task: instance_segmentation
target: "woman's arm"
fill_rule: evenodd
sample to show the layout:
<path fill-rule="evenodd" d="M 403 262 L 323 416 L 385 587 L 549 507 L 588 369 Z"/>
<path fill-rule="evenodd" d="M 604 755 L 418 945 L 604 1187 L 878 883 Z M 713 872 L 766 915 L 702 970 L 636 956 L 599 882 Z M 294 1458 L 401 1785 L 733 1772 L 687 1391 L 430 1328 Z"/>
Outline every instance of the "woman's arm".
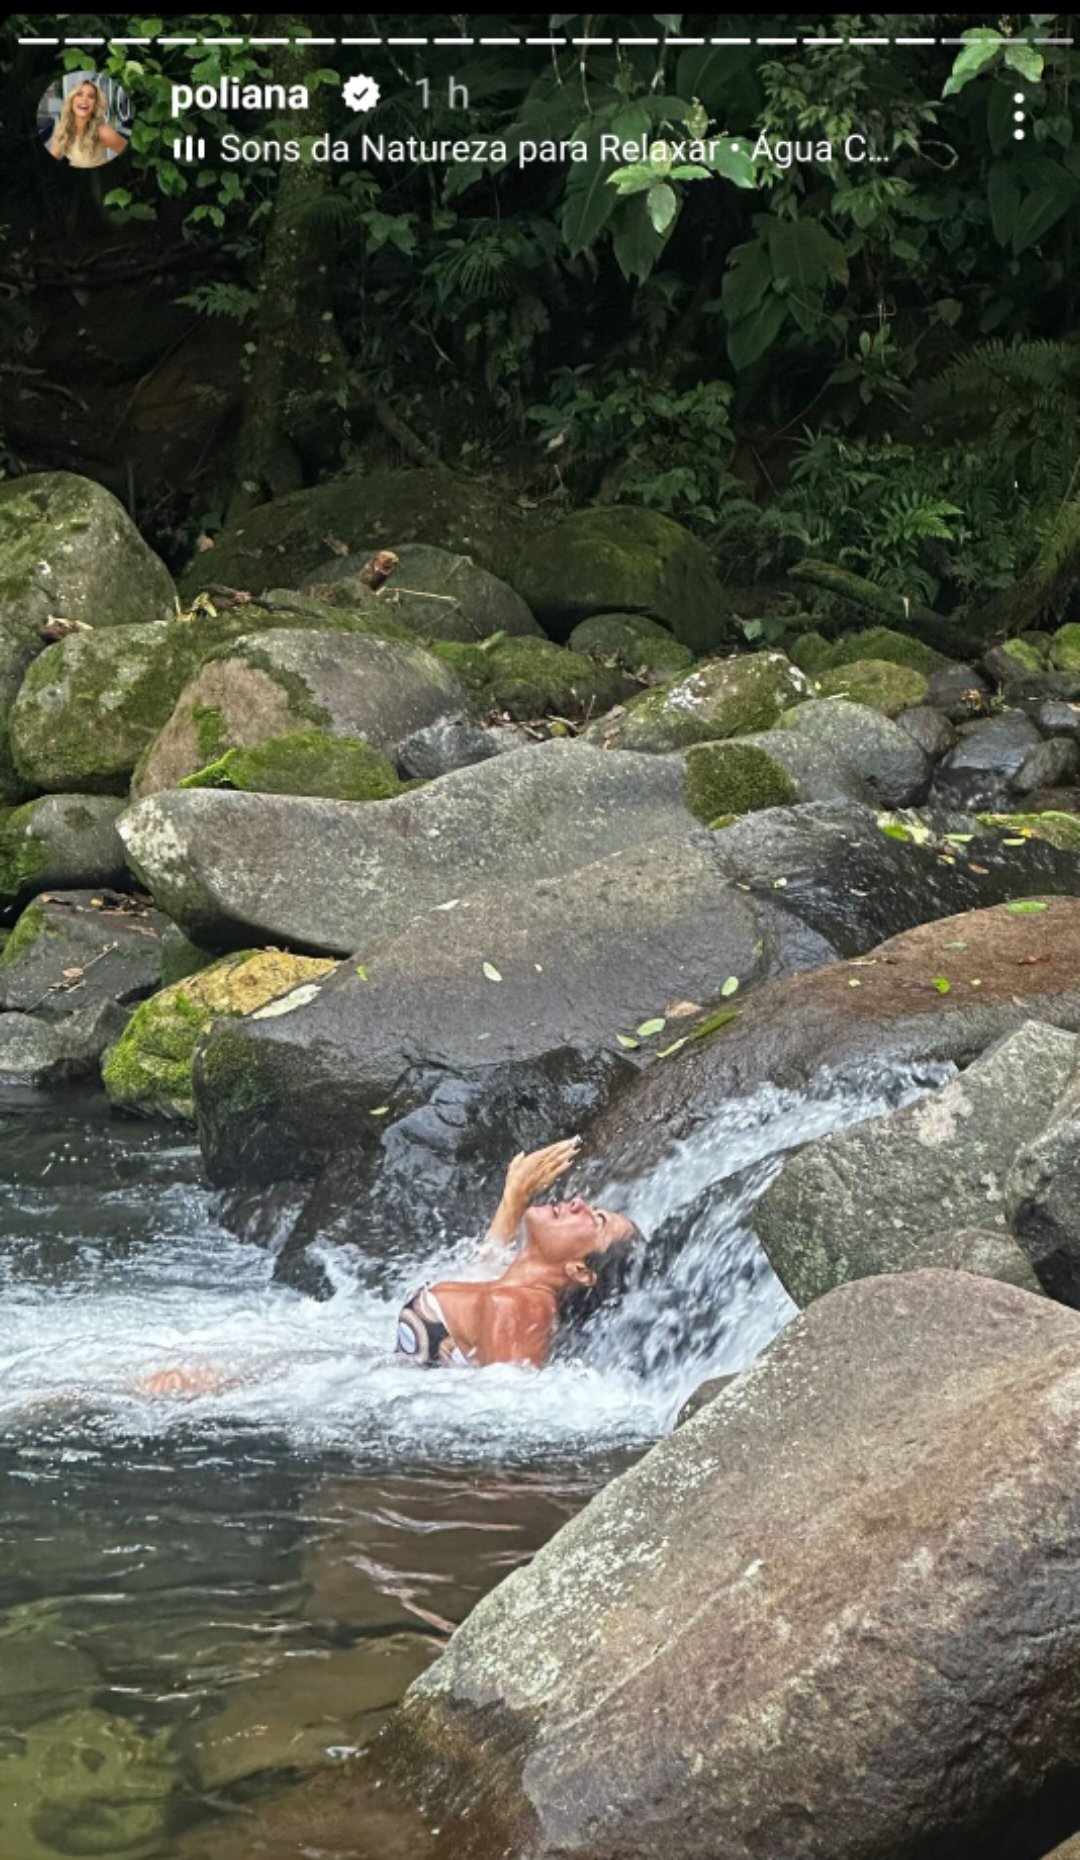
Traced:
<path fill-rule="evenodd" d="M 109 124 L 103 124 L 99 130 L 99 139 L 104 146 L 114 152 L 119 152 L 127 149 L 128 145 L 127 140 Z"/>
<path fill-rule="evenodd" d="M 56 145 L 57 141 L 57 133 L 55 130 L 46 145 L 47 151 L 56 160 L 64 159 L 59 149 Z"/>
<path fill-rule="evenodd" d="M 511 1162 L 507 1171 L 502 1197 L 486 1238 L 509 1245 L 513 1244 L 519 1226 L 528 1205 L 570 1167 L 576 1156 L 582 1139 L 575 1136 L 531 1153 L 518 1153 Z"/>

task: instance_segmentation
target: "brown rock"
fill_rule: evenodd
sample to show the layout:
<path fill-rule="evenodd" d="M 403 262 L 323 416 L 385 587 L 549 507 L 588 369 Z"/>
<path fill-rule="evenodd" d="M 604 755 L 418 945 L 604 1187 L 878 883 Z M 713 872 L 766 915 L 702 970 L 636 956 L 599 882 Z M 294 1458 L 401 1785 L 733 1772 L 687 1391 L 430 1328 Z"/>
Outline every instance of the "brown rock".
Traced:
<path fill-rule="evenodd" d="M 793 1323 L 728 1393 L 612 1483 L 531 1562 L 485 1599 L 406 1697 L 385 1748 L 392 1773 L 456 1833 L 455 1860 L 506 1853 L 518 1860 L 855 1860 L 1005 1860 L 1033 1850 L 1029 1815 L 1069 1778 L 1080 1755 L 1080 1493 L 1073 1468 L 1080 1415 L 1080 1319 L 1070 1311 L 1000 1283 L 960 1273 L 930 1271 L 866 1279 L 829 1294 Z"/>

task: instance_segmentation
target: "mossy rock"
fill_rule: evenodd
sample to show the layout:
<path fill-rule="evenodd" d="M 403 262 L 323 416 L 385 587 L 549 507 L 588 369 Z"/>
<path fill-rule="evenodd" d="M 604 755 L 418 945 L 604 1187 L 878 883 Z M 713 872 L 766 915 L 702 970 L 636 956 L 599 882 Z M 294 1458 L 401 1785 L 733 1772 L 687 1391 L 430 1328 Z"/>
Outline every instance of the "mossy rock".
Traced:
<path fill-rule="evenodd" d="M 578 625 L 570 635 L 568 645 L 573 651 L 602 660 L 612 660 L 628 673 L 647 676 L 652 683 L 659 679 L 668 679 L 693 666 L 694 654 L 677 641 L 666 627 L 644 615 L 625 613 L 609 613 L 592 616 Z"/>
<path fill-rule="evenodd" d="M 34 474 L 0 483 L 0 800 L 17 801 L 27 797 L 34 788 L 16 769 L 9 742 L 8 714 L 28 667 L 42 650 L 41 628 L 53 617 L 85 622 L 100 634 L 116 626 L 163 621 L 174 611 L 174 588 L 167 569 L 147 546 L 117 499 L 97 483 L 67 472 Z"/>
<path fill-rule="evenodd" d="M 788 772 L 764 749 L 758 746 L 731 740 L 697 744 L 687 751 L 685 761 L 685 797 L 690 811 L 706 825 L 718 827 L 729 826 L 734 817 L 768 808 L 793 804 L 798 798 L 796 786 Z"/>
<path fill-rule="evenodd" d="M 555 638 L 565 639 L 581 620 L 600 613 L 643 613 L 664 624 L 680 642 L 696 652 L 713 650 L 738 637 L 738 624 L 705 546 L 678 522 L 653 510 L 611 505 L 573 512 L 553 529 L 530 539 L 522 551 L 514 584 L 540 622 Z"/>
<path fill-rule="evenodd" d="M 0 909 L 20 904 L 44 889 L 65 889 L 96 885 L 115 886 L 129 883 L 124 850 L 115 825 L 125 806 L 119 798 L 77 794 L 43 796 L 0 814 Z"/>
<path fill-rule="evenodd" d="M 1062 626 L 1053 636 L 1050 648 L 1050 663 L 1057 670 L 1072 672 L 1080 671 L 1080 623 L 1074 622 Z"/>
<path fill-rule="evenodd" d="M 1019 813 L 1013 814 L 981 813 L 976 817 L 981 825 L 1002 832 L 1008 837 L 1032 837 L 1042 839 L 1061 851 L 1080 853 L 1080 816 L 1060 811 L 1049 810 L 1038 813 Z"/>
<path fill-rule="evenodd" d="M 15 768 L 28 784 L 47 791 L 126 792 L 134 769 L 168 720 L 179 695 L 205 662 L 228 651 L 238 639 L 260 633 L 330 631 L 380 638 L 406 638 L 405 631 L 369 597 L 374 609 L 342 608 L 285 590 L 273 592 L 268 603 L 247 603 L 218 613 L 196 610 L 189 619 L 74 634 L 44 650 L 28 670 L 11 712 L 10 733 Z"/>
<path fill-rule="evenodd" d="M 511 636 L 544 637 L 527 605 L 509 584 L 463 555 L 426 543 L 395 542 L 391 537 L 390 546 L 399 558 L 395 570 L 374 598 L 376 605 L 392 616 L 409 637 L 475 642 L 501 632 Z M 352 599 L 353 591 L 366 592 L 357 580 L 358 560 L 352 556 L 336 559 L 313 572 L 307 584 L 331 601 Z"/>
<path fill-rule="evenodd" d="M 179 580 L 185 598 L 215 582 L 256 593 L 282 585 L 297 588 L 327 559 L 327 537 L 347 546 L 358 567 L 376 550 L 405 542 L 430 543 L 471 557 L 475 562 L 516 586 L 514 568 L 524 524 L 521 511 L 490 485 L 458 477 L 448 470 L 419 468 L 356 474 L 280 497 L 251 511 L 216 537 L 214 549 L 196 556 Z"/>
<path fill-rule="evenodd" d="M 104 1054 L 102 1080 L 111 1103 L 141 1114 L 193 1120 L 192 1061 L 199 1034 L 214 1018 L 247 1016 L 305 984 L 317 991 L 317 983 L 337 965 L 332 959 L 297 956 L 277 949 L 233 953 L 157 993 L 138 1007 L 118 1041 Z"/>
<path fill-rule="evenodd" d="M 1040 673 L 1047 669 L 1048 661 L 1048 653 L 1032 643 L 1030 638 L 1015 637 L 1004 641 L 994 650 L 1015 670 L 1027 673 Z"/>
<path fill-rule="evenodd" d="M 273 740 L 315 733 L 387 751 L 418 728 L 468 709 L 467 692 L 444 663 L 417 642 L 340 635 L 332 631 L 283 629 L 242 637 L 209 657 L 181 693 L 165 723 L 135 768 L 131 794 L 138 799 L 198 776 L 232 749 L 248 749 Z M 274 762 L 282 779 L 288 752 L 274 751 L 260 766 L 267 779 Z M 334 780 L 346 779 L 345 765 L 339 757 Z M 378 764 L 370 764 L 365 783 L 374 782 Z M 272 792 L 318 792 L 314 790 L 273 788 Z M 305 765 L 310 776 L 314 765 L 308 752 Z M 293 758 L 294 773 L 299 778 L 299 763 Z M 200 780 L 196 785 L 227 785 Z M 352 776 L 359 774 L 353 755 Z"/>
<path fill-rule="evenodd" d="M 835 646 L 818 631 L 811 630 L 785 642 L 784 650 L 793 664 L 808 675 L 814 676 L 830 667 Z"/>
<path fill-rule="evenodd" d="M 829 647 L 828 670 L 865 661 L 882 661 L 919 672 L 927 679 L 936 671 L 950 666 L 954 661 L 915 638 L 884 626 L 875 626 L 844 636 Z"/>
<path fill-rule="evenodd" d="M 618 713 L 598 719 L 584 734 L 602 747 L 660 753 L 677 750 L 698 742 L 718 740 L 771 728 L 785 710 L 812 695 L 808 679 L 782 653 L 770 651 L 705 661 L 683 679 L 636 696 Z"/>
<path fill-rule="evenodd" d="M 577 717 L 608 708 L 620 698 L 627 687 L 621 675 L 590 658 L 547 641 L 530 639 L 493 640 L 490 645 L 475 646 L 456 642 L 433 642 L 431 649 L 460 679 L 477 711 L 502 713 L 517 721 L 551 715 Z"/>
<path fill-rule="evenodd" d="M 179 782 L 180 787 L 212 787 L 248 791 L 314 796 L 351 801 L 386 799 L 401 792 L 403 787 L 390 760 L 360 738 L 334 737 L 326 731 L 313 729 L 271 738 L 251 747 L 231 748 L 213 762 Z"/>
<path fill-rule="evenodd" d="M 904 710 L 925 703 L 929 682 L 922 672 L 886 661 L 866 659 L 854 661 L 825 672 L 816 679 L 816 693 L 821 698 L 841 697 L 875 710 L 887 717 L 894 718 Z"/>

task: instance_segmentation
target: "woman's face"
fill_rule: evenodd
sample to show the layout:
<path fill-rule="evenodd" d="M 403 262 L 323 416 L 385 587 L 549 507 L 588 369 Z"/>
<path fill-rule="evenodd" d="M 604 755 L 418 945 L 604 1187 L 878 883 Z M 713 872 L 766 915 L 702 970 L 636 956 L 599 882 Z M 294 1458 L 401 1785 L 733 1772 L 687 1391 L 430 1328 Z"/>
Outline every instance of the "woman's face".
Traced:
<path fill-rule="evenodd" d="M 589 1253 L 606 1250 L 613 1242 L 629 1238 L 635 1231 L 631 1222 L 623 1215 L 594 1206 L 577 1197 L 568 1201 L 538 1204 L 527 1209 L 524 1220 L 528 1243 L 550 1264 L 565 1265 L 583 1261 Z"/>
<path fill-rule="evenodd" d="M 97 89 L 91 82 L 85 82 L 77 88 L 73 95 L 73 113 L 78 121 L 85 121 L 92 116 L 97 105 Z"/>

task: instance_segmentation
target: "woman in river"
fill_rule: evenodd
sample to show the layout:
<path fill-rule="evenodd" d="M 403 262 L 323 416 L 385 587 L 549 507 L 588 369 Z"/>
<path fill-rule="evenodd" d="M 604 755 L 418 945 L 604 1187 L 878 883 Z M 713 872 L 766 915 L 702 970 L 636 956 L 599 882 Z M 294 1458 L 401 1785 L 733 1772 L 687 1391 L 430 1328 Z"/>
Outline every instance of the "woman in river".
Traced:
<path fill-rule="evenodd" d="M 58 160 L 66 159 L 72 167 L 91 168 L 103 165 L 113 156 L 126 150 L 127 142 L 108 121 L 108 106 L 105 92 L 89 77 L 71 91 L 65 100 L 55 129 L 47 145 L 49 154 Z"/>
<path fill-rule="evenodd" d="M 578 1153 L 581 1138 L 573 1138 L 512 1158 L 499 1204 L 486 1241 L 510 1249 L 523 1236 L 520 1250 L 499 1277 L 479 1281 L 443 1279 L 421 1286 L 407 1301 L 398 1320 L 396 1352 L 411 1363 L 424 1367 L 511 1364 L 544 1366 L 569 1305 L 590 1293 L 601 1302 L 624 1275 L 635 1248 L 643 1238 L 630 1218 L 576 1198 L 551 1204 L 534 1201 L 570 1167 Z M 222 1391 L 233 1384 L 219 1371 L 208 1368 L 165 1370 L 139 1380 L 140 1394 L 189 1397 Z"/>
<path fill-rule="evenodd" d="M 481 1281 L 443 1280 L 422 1286 L 406 1303 L 398 1321 L 397 1352 L 423 1366 L 517 1363 L 541 1367 L 548 1359 L 568 1298 L 610 1283 L 624 1270 L 631 1249 L 642 1237 L 627 1216 L 597 1207 L 577 1197 L 565 1202 L 529 1204 L 572 1165 L 581 1141 L 575 1137 L 529 1154 L 518 1153 L 509 1166 L 499 1206 L 487 1240 L 512 1247 L 523 1227 L 524 1237 L 520 1251 L 499 1278 Z"/>

